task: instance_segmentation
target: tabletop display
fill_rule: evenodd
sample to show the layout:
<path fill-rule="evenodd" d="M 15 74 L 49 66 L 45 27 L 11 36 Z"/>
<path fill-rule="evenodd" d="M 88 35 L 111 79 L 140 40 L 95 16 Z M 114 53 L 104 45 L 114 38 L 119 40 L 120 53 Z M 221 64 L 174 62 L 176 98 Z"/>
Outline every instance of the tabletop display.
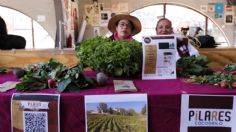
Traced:
<path fill-rule="evenodd" d="M 234 64 L 228 65 L 223 69 L 217 70 L 213 70 L 207 66 L 208 62 L 207 58 L 203 56 L 199 56 L 195 57 L 184 57 L 178 60 L 176 64 L 176 78 L 162 79 L 161 80 L 155 79 L 143 80 L 141 73 L 141 62 L 138 61 L 135 65 L 130 66 L 127 61 L 128 66 L 118 62 L 121 66 L 114 67 L 105 63 L 97 67 L 90 67 L 93 69 L 85 72 L 84 69 L 87 64 L 82 65 L 80 64 L 70 67 L 66 67 L 57 60 L 51 59 L 47 62 L 43 62 L 33 65 L 27 65 L 24 69 L 14 68 L 0 68 L 0 103 L 1 107 L 0 112 L 0 127 L 2 131 L 11 131 L 12 120 L 11 115 L 11 98 L 13 94 L 20 93 L 56 94 L 60 94 L 60 131 L 64 132 L 71 131 L 83 131 L 97 129 L 95 126 L 91 125 L 91 120 L 94 115 L 94 112 L 100 115 L 105 114 L 105 116 L 108 114 L 115 116 L 113 113 L 115 108 L 111 107 L 110 113 L 106 111 L 105 113 L 94 109 L 90 110 L 88 104 L 86 97 L 94 97 L 91 95 L 112 95 L 112 99 L 124 93 L 130 97 L 134 97 L 138 94 L 143 94 L 147 95 L 146 112 L 149 116 L 136 111 L 132 113 L 135 115 L 139 115 L 138 117 L 142 117 L 143 121 L 147 123 L 146 127 L 141 127 L 140 130 L 154 132 L 158 130 L 160 132 L 178 132 L 180 129 L 181 107 L 181 98 L 182 94 L 196 94 L 219 95 L 236 95 L 236 79 L 235 75 L 236 67 Z M 135 42 L 132 42 L 129 49 L 124 48 L 122 42 L 119 42 L 118 47 L 119 54 L 127 53 L 131 48 L 133 46 L 140 49 L 141 45 Z M 115 90 L 115 86 L 117 86 L 117 80 L 125 83 L 120 84 L 120 88 L 133 88 L 133 90 Z M 111 129 L 127 130 L 124 128 L 116 127 L 109 127 Z M 163 57 L 167 59 L 170 54 L 163 53 Z M 132 127 L 128 125 L 127 129 L 132 129 L 136 130 L 136 127 Z M 112 124 L 117 124 L 114 120 L 109 123 Z M 140 118 L 135 117 L 136 121 L 140 121 Z M 106 99 L 110 105 L 111 99 Z M 13 121 L 13 126 L 17 125 Z M 140 57 L 136 55 L 136 59 Z M 101 130 L 105 130 L 105 128 L 101 128 Z M 112 58 L 113 60 L 119 58 Z"/>

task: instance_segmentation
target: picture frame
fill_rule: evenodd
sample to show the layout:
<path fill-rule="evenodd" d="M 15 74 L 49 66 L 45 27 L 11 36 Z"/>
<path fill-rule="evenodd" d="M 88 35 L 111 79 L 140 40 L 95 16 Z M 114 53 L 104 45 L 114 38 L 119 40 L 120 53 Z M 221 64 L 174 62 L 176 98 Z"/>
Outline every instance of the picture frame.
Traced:
<path fill-rule="evenodd" d="M 233 25 L 234 23 L 234 14 L 232 13 L 226 13 L 224 16 L 224 21 L 225 25 Z"/>
<path fill-rule="evenodd" d="M 86 131 L 91 131 L 95 129 L 95 127 L 97 131 L 137 131 L 141 129 L 144 132 L 148 132 L 148 109 L 147 94 L 112 94 L 108 95 L 86 95 L 85 98 L 85 111 L 86 127 Z M 109 123 L 114 125 L 110 125 L 106 127 L 104 126 Z M 109 121 L 112 120 L 113 124 Z"/>

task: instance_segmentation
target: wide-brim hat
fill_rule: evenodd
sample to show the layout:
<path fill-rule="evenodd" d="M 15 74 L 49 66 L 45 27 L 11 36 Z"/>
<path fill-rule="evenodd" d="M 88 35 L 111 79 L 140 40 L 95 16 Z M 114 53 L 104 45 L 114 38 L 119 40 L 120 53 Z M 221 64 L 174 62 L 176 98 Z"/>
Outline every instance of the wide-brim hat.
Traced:
<path fill-rule="evenodd" d="M 126 19 L 133 23 L 134 28 L 132 29 L 132 33 L 130 34 L 134 35 L 138 34 L 141 30 L 141 23 L 138 18 L 137 18 L 134 16 L 133 16 L 126 14 L 120 14 L 113 16 L 109 21 L 108 25 L 108 29 L 112 32 L 116 32 L 116 25 L 118 22 L 119 21 L 123 19 Z"/>

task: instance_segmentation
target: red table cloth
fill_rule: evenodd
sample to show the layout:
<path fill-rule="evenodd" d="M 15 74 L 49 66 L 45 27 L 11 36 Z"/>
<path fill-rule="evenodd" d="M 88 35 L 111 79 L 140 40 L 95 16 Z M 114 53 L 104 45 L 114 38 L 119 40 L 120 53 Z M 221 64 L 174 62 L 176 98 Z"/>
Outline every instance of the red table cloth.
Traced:
<path fill-rule="evenodd" d="M 115 93 L 113 84 L 112 80 L 116 78 L 110 78 L 107 85 L 99 87 L 81 90 L 80 92 L 76 93 L 61 93 L 60 104 L 60 128 L 61 132 L 85 132 L 85 118 L 84 99 L 84 95 L 90 95 L 113 94 L 119 94 L 126 93 L 124 94 L 145 93 L 148 95 L 148 132 L 179 132 L 180 124 L 181 94 L 205 94 L 228 95 L 236 95 L 236 89 L 232 90 L 222 88 L 210 85 L 204 85 L 185 83 L 182 78 L 167 80 L 141 80 L 141 77 L 136 77 L 134 78 L 118 78 L 119 79 L 133 80 L 134 83 L 138 90 L 138 92 L 129 92 Z M 14 89 L 7 92 L 0 93 L 0 132 L 11 132 L 11 97 L 13 93 L 19 92 Z M 7 81 L 17 81 L 18 79 L 10 73 L 6 74 L 0 74 L 0 83 Z M 57 90 L 53 89 L 45 89 L 47 90 L 35 91 L 30 91 L 37 93 L 46 93 L 55 94 Z M 94 76 L 96 75 L 92 72 L 85 73 L 89 76 Z"/>

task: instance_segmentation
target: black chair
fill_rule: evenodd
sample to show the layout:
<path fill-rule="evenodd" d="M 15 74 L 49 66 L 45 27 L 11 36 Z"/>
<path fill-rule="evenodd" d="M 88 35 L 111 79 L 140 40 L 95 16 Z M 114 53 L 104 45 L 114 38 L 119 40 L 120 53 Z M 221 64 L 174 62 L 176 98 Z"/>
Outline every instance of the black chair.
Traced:
<path fill-rule="evenodd" d="M 201 44 L 200 48 L 216 48 L 218 45 L 215 41 L 214 37 L 213 37 L 209 35 L 200 35 L 202 36 L 198 36 L 197 38 Z"/>
<path fill-rule="evenodd" d="M 12 35 L 8 34 L 9 35 L 0 35 L 0 49 L 4 50 L 17 49 L 25 49 L 26 43 L 26 41 L 24 37 L 16 35 Z"/>

